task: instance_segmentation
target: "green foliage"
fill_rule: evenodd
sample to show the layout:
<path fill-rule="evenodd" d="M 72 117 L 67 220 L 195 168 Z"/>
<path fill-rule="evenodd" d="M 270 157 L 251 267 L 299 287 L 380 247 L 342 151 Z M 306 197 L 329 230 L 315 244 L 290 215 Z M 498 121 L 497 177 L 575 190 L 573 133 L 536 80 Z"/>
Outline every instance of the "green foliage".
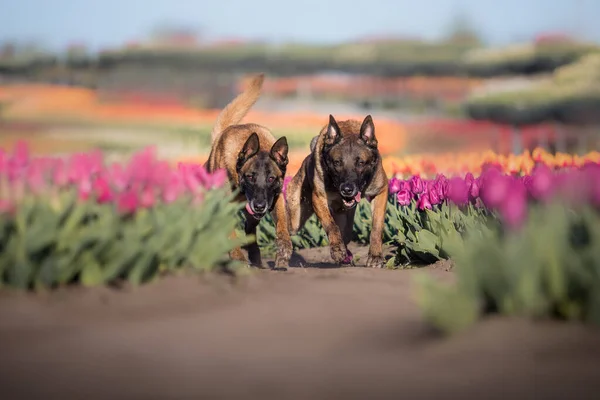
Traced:
<path fill-rule="evenodd" d="M 435 206 L 434 210 L 419 211 L 414 200 L 408 207 L 399 207 L 394 196 L 390 196 L 387 209 L 383 234 L 383 242 L 396 247 L 395 256 L 389 260 L 388 267 L 397 267 L 412 264 L 429 264 L 441 259 L 448 259 L 453 249 L 462 246 L 463 238 L 467 231 L 481 234 L 490 229 L 485 226 L 490 216 L 489 211 L 471 206 L 462 209 L 446 204 Z M 328 245 L 327 235 L 314 214 L 296 236 L 291 237 L 295 249 L 319 247 Z M 353 233 L 353 242 L 364 245 L 369 245 L 372 223 L 371 205 L 364 200 L 358 204 L 354 220 Z M 274 252 L 276 234 L 272 219 L 268 215 L 260 223 L 257 232 L 258 244 L 268 253 Z"/>
<path fill-rule="evenodd" d="M 149 209 L 140 209 L 128 216 L 119 215 L 112 204 L 97 204 L 93 202 L 78 202 L 72 192 L 64 192 L 46 200 L 33 197 L 24 198 L 14 214 L 3 214 L 0 218 L 0 284 L 23 289 L 52 287 L 73 283 L 80 283 L 86 286 L 108 284 L 125 279 L 135 285 L 152 280 L 162 273 L 188 268 L 198 271 L 227 270 L 232 271 L 238 266 L 228 258 L 228 251 L 242 242 L 229 240 L 229 236 L 236 223 L 235 215 L 240 207 L 224 189 L 208 191 L 201 205 L 191 207 L 188 199 L 182 198 L 171 204 L 158 204 Z"/>
<path fill-rule="evenodd" d="M 505 124 L 518 125 L 524 125 L 535 124 L 552 120 L 567 124 L 574 123 L 592 124 L 600 122 L 600 116 L 596 111 L 600 105 L 600 58 L 600 53 L 589 53 L 576 62 L 557 69 L 550 78 L 532 82 L 527 87 L 516 90 L 504 91 L 474 96 L 465 103 L 465 110 L 471 118 L 492 121 Z"/>
<path fill-rule="evenodd" d="M 419 293 L 418 300 L 426 318 L 436 327 L 445 332 L 450 333 L 465 329 L 480 316 L 490 313 L 538 318 L 556 318 L 568 320 L 580 320 L 600 325 L 600 216 L 597 211 L 590 208 L 571 210 L 557 204 L 545 206 L 538 206 L 531 210 L 531 215 L 521 230 L 508 234 L 499 229 L 488 231 L 481 235 L 471 235 L 460 250 L 453 253 L 457 281 L 456 285 L 450 286 L 436 282 L 431 278 L 423 276 L 418 280 Z"/>
<path fill-rule="evenodd" d="M 292 243 L 295 249 L 300 249 L 327 246 L 329 244 L 327 236 L 316 216 L 314 214 L 307 222 L 304 227 L 299 230 L 297 234 L 292 236 Z M 259 245 L 266 254 L 274 254 L 276 249 L 275 246 L 276 232 L 274 223 L 272 217 L 267 214 L 261 221 L 257 229 L 257 241 Z M 242 230 L 241 225 L 238 229 Z"/>
<path fill-rule="evenodd" d="M 429 264 L 442 259 L 449 259 L 450 255 L 462 248 L 464 239 L 467 233 L 480 235 L 489 230 L 487 224 L 490 213 L 482 208 L 477 208 L 471 205 L 461 208 L 445 203 L 433 206 L 432 210 L 417 210 L 414 199 L 409 207 L 400 207 L 394 206 L 388 207 L 388 214 L 386 221 L 385 233 L 397 247 L 395 257 L 390 260 L 388 266 L 399 266 L 413 263 L 422 264 Z"/>

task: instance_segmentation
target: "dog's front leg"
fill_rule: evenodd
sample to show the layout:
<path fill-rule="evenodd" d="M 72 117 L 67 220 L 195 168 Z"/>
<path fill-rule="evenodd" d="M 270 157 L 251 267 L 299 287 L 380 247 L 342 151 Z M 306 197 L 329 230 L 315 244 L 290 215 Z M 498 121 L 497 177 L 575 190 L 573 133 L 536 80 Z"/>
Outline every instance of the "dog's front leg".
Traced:
<path fill-rule="evenodd" d="M 255 239 L 253 242 L 246 245 L 244 247 L 248 252 L 249 265 L 259 268 L 263 268 L 261 256 L 260 249 L 258 245 L 256 235 L 257 227 L 260 221 L 248 215 L 245 222 L 245 231 L 246 235 L 254 235 Z"/>
<path fill-rule="evenodd" d="M 242 251 L 241 247 L 237 246 L 239 247 L 236 247 L 230 251 L 230 258 L 233 260 L 244 262 L 246 261 L 246 259 Z M 236 240 L 237 239 L 237 235 L 235 231 L 235 229 L 230 235 L 230 239 L 232 240 Z"/>
<path fill-rule="evenodd" d="M 328 237 L 330 244 L 330 251 L 332 259 L 337 263 L 342 263 L 346 257 L 347 254 L 346 247 L 343 242 L 340 230 L 333 218 L 330 211 L 326 193 L 320 194 L 315 191 L 312 196 L 314 210 L 324 229 Z"/>
<path fill-rule="evenodd" d="M 384 266 L 383 249 L 383 231 L 385 220 L 386 210 L 388 199 L 388 191 L 384 190 L 373 199 L 372 206 L 372 229 L 370 237 L 370 245 L 366 267 L 379 268 Z"/>
<path fill-rule="evenodd" d="M 279 270 L 287 270 L 292 252 L 292 243 L 289 230 L 288 217 L 284 196 L 280 194 L 277 199 L 275 204 L 273 217 L 275 222 L 277 238 L 276 241 L 277 250 L 275 262 L 275 268 Z"/>

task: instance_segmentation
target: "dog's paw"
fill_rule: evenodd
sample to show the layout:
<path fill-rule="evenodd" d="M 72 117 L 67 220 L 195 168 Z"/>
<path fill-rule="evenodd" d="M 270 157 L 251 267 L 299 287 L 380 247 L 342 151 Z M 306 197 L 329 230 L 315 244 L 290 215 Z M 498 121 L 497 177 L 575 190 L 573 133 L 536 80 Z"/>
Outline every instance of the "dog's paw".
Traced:
<path fill-rule="evenodd" d="M 366 267 L 371 268 L 383 268 L 385 264 L 385 260 L 383 256 L 379 255 L 373 255 L 369 254 L 367 260 Z"/>
<path fill-rule="evenodd" d="M 353 263 L 353 256 L 352 252 L 348 249 L 346 249 L 346 257 L 342 260 L 342 264 L 345 265 L 352 265 Z"/>
<path fill-rule="evenodd" d="M 339 244 L 331 244 L 330 251 L 333 261 L 339 264 L 342 264 L 347 256 L 347 250 L 345 246 L 341 243 Z"/>
<path fill-rule="evenodd" d="M 229 254 L 231 259 L 237 261 L 245 262 L 247 261 L 245 256 L 241 249 L 239 248 L 234 248 Z"/>
<path fill-rule="evenodd" d="M 283 240 L 276 240 L 277 249 L 275 261 L 275 269 L 284 271 L 287 270 L 292 253 L 292 245 L 291 241 Z"/>
<path fill-rule="evenodd" d="M 287 270 L 289 266 L 289 258 L 285 258 L 285 257 L 278 254 L 277 253 L 275 260 L 275 264 L 273 269 L 279 271 L 287 271 Z"/>

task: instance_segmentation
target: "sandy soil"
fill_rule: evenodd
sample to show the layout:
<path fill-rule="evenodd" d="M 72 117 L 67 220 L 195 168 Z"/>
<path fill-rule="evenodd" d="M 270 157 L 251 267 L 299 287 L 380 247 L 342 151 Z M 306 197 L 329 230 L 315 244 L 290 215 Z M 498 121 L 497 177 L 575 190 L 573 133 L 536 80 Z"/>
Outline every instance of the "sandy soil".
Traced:
<path fill-rule="evenodd" d="M 293 268 L 286 272 L 263 271 L 235 283 L 225 277 L 171 277 L 137 289 L 72 289 L 46 294 L 0 293 L 0 399 L 189 399 L 212 398 L 305 399 L 430 398 L 533 399 L 596 398 L 600 383 L 600 337 L 598 330 L 575 325 L 492 318 L 461 335 L 451 338 L 438 337 L 427 328 L 411 298 L 411 280 L 415 273 L 424 272 L 445 280 L 453 279 L 445 264 L 418 270 L 373 270 L 362 268 L 330 268 L 327 249 L 301 251 L 294 264 L 309 264 L 309 268 Z M 353 248 L 364 261 L 366 250 Z"/>

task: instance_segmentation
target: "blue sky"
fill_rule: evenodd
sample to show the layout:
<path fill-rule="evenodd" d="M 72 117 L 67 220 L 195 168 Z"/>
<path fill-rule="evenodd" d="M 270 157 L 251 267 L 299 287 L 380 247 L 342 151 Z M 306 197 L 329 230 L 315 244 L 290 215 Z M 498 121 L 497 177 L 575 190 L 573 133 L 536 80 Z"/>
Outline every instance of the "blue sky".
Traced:
<path fill-rule="evenodd" d="M 486 39 L 494 43 L 504 43 L 528 37 L 537 32 L 551 30 L 567 30 L 600 42 L 600 24 L 595 23 L 600 17 L 600 0 L 405 0 L 300 0 L 296 1 L 266 0 L 100 0 L 1 0 L 0 5 L 0 42 L 8 40 L 35 40 L 50 48 L 59 49 L 73 42 L 84 42 L 94 49 L 121 44 L 125 41 L 143 38 L 158 24 L 171 23 L 201 28 L 211 37 L 223 36 L 273 40 L 291 40 L 317 42 L 337 42 L 366 35 L 385 34 L 401 34 L 432 38 L 441 36 L 457 10 L 464 10 Z"/>

